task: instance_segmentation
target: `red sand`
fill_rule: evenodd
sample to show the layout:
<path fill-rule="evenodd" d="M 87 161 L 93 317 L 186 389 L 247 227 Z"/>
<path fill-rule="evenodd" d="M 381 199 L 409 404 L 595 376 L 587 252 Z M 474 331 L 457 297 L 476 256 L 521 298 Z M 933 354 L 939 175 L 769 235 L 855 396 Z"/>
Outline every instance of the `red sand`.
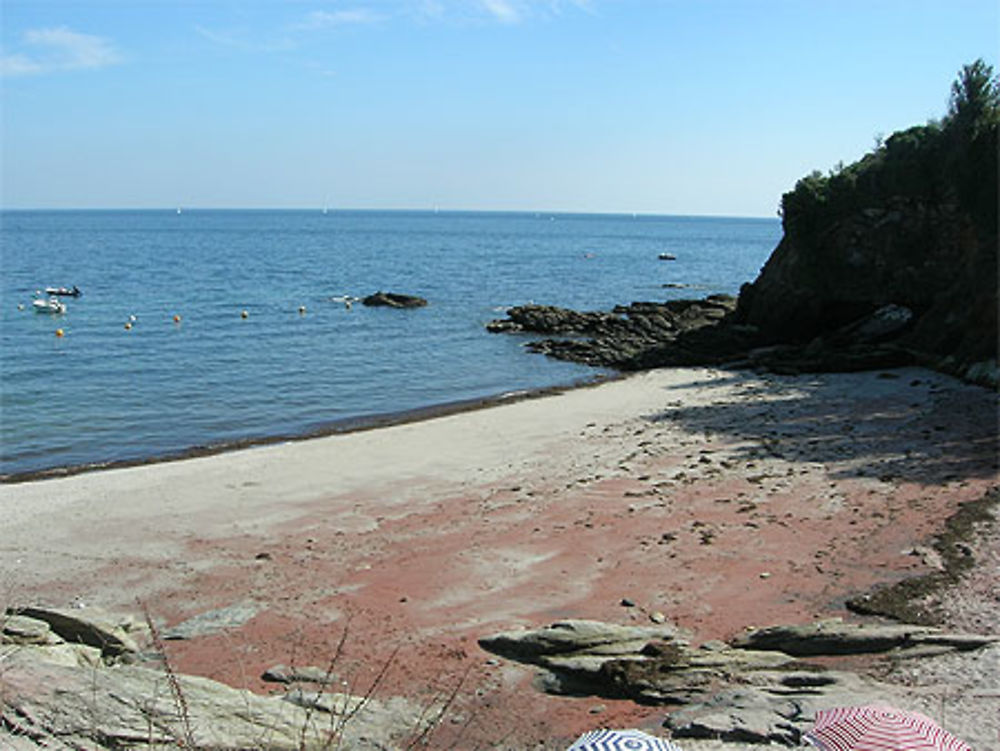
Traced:
<path fill-rule="evenodd" d="M 447 747 L 462 732 L 461 749 L 503 741 L 510 748 L 563 748 L 578 733 L 600 726 L 657 726 L 666 710 L 604 699 L 551 697 L 530 688 L 534 669 L 496 658 L 477 647 L 478 636 L 576 617 L 647 625 L 656 611 L 691 633 L 694 642 L 728 638 L 749 626 L 803 622 L 819 617 L 848 616 L 843 601 L 876 585 L 928 570 L 913 548 L 927 543 L 962 501 L 980 498 L 996 481 L 996 395 L 916 369 L 881 378 L 876 373 L 787 379 L 716 374 L 694 406 L 681 390 L 649 408 L 644 418 L 592 422 L 543 453 L 483 472 L 483 481 L 437 476 L 396 478 L 388 471 L 360 491 L 316 493 L 279 516 L 255 520 L 230 536 L 185 530 L 182 556 L 157 560 L 141 553 L 143 541 L 174 533 L 151 518 L 145 528 L 110 532 L 133 538 L 128 547 L 87 576 L 91 599 L 132 611 L 136 592 L 166 625 L 248 599 L 262 607 L 243 627 L 166 645 L 174 669 L 265 692 L 276 689 L 259 675 L 275 663 L 326 667 L 345 628 L 346 650 L 331 670 L 356 692 L 365 690 L 382 664 L 393 660 L 379 693 L 429 697 L 464 682 L 434 747 Z M 32 585 L 34 596 L 57 601 L 82 589 L 76 577 L 55 576 Z"/>

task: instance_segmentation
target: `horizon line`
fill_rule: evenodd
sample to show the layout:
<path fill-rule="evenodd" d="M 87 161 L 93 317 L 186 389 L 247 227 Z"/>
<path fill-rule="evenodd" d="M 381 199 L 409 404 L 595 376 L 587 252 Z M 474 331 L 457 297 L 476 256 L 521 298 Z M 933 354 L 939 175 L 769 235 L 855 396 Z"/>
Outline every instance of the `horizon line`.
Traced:
<path fill-rule="evenodd" d="M 380 207 L 344 206 L 337 207 L 317 205 L 276 207 L 192 206 L 182 205 L 131 207 L 124 206 L 82 207 L 65 206 L 53 207 L 38 206 L 10 207 L 0 206 L 0 212 L 68 212 L 101 211 L 138 212 L 147 211 L 154 212 L 247 211 L 273 211 L 334 213 L 361 212 L 377 212 L 465 214 L 483 213 L 488 214 L 528 214 L 558 216 L 588 215 L 596 216 L 671 217 L 735 219 L 781 219 L 777 216 L 747 214 L 701 213 L 674 213 L 651 211 L 605 210 L 593 211 L 566 209 L 512 209 L 480 208 L 414 207 Z"/>

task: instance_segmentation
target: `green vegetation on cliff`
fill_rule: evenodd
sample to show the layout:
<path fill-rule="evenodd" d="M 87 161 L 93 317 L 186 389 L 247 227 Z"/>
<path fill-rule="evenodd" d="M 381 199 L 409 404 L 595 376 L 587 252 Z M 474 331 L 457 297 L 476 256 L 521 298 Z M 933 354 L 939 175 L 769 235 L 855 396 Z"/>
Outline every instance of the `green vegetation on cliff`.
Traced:
<path fill-rule="evenodd" d="M 817 171 L 799 180 L 794 189 L 782 196 L 781 213 L 785 230 L 808 236 L 856 211 L 885 205 L 892 198 L 914 199 L 933 204 L 952 203 L 972 216 L 981 232 L 995 235 L 997 226 L 997 145 L 1000 126 L 1000 82 L 989 65 L 980 59 L 963 67 L 953 86 L 948 114 L 942 120 L 896 132 L 857 162 L 837 169 L 826 176 Z"/>

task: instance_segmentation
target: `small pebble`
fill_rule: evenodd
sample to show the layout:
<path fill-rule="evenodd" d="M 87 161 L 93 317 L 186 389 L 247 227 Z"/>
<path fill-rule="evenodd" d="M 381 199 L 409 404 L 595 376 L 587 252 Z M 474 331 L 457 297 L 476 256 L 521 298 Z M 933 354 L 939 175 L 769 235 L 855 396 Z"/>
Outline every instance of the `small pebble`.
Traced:
<path fill-rule="evenodd" d="M 627 597 L 623 597 L 620 602 L 621 606 L 626 607 L 635 607 L 635 602 L 631 599 Z"/>

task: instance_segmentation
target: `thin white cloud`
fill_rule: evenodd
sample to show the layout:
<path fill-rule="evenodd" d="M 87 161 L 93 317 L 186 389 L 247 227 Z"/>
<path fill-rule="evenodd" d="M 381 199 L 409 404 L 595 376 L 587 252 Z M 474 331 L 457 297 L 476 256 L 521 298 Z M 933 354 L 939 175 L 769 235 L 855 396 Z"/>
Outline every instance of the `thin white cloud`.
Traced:
<path fill-rule="evenodd" d="M 201 36 L 209 41 L 221 46 L 230 47 L 245 48 L 250 46 L 245 41 L 232 31 L 222 31 L 210 29 L 200 25 L 195 25 L 194 30 Z"/>
<path fill-rule="evenodd" d="M 18 54 L 13 55 L 7 55 L 0 57 L 0 75 L 7 77 L 36 74 L 43 72 L 44 68 L 40 63 L 24 55 Z"/>
<path fill-rule="evenodd" d="M 518 23 L 522 17 L 520 10 L 507 0 L 481 0 L 482 7 L 493 17 L 500 22 L 510 24 Z"/>
<path fill-rule="evenodd" d="M 193 28 L 197 34 L 216 45 L 251 53 L 258 52 L 270 53 L 290 50 L 296 47 L 295 41 L 287 37 L 280 37 L 264 41 L 253 40 L 251 33 L 244 29 L 230 29 L 226 30 L 212 29 L 196 24 Z"/>
<path fill-rule="evenodd" d="M 412 0 L 416 17 L 426 21 L 462 21 L 477 20 L 512 25 L 528 23 L 534 20 L 556 17 L 569 10 L 594 14 L 596 0 L 477 0 L 471 3 L 466 0 Z"/>
<path fill-rule="evenodd" d="M 122 58 L 109 42 L 102 37 L 76 32 L 64 26 L 29 30 L 22 35 L 22 44 L 31 50 L 27 52 L 21 52 L 0 57 L 0 74 L 7 76 L 33 75 L 59 71 L 83 69 L 99 69 L 120 63 Z"/>
<path fill-rule="evenodd" d="M 340 26 L 377 23 L 382 20 L 382 16 L 367 9 L 361 8 L 330 11 L 314 11 L 306 15 L 304 19 L 291 27 L 296 30 L 318 30 Z"/>

